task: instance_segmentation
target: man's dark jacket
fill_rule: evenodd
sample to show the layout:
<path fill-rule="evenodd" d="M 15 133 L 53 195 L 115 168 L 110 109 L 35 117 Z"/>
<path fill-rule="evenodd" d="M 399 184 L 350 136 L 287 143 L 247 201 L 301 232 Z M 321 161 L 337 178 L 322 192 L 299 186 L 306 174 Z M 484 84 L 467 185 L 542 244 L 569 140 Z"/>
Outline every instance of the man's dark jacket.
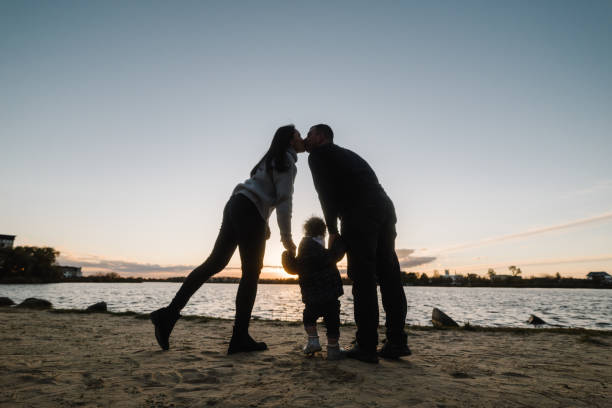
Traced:
<path fill-rule="evenodd" d="M 340 240 L 336 240 L 329 250 L 310 237 L 304 237 L 299 246 L 297 259 L 286 251 L 282 254 L 282 263 L 285 270 L 289 273 L 298 275 L 302 297 L 302 301 L 306 304 L 320 304 L 335 300 L 343 294 L 342 281 L 336 263 L 344 256 L 345 250 L 344 245 Z"/>
<path fill-rule="evenodd" d="M 349 212 L 358 212 L 372 207 L 383 208 L 390 202 L 375 173 L 365 160 L 355 153 L 331 143 L 314 148 L 310 153 L 308 160 L 316 190 L 318 194 L 328 229 L 330 234 L 338 233 L 337 224 L 337 219 L 345 216 Z"/>

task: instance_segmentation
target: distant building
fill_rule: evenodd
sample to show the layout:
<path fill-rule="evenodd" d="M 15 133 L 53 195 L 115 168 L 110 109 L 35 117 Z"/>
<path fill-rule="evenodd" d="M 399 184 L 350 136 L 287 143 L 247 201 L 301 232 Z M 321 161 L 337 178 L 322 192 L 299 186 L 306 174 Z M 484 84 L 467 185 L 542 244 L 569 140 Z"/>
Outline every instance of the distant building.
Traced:
<path fill-rule="evenodd" d="M 599 272 L 591 272 L 587 274 L 587 279 L 596 281 L 611 282 L 612 282 L 612 276 L 606 272 L 602 271 L 597 271 Z"/>
<path fill-rule="evenodd" d="M 0 235 L 0 248 L 12 248 L 13 246 L 14 241 L 15 237 L 14 235 Z"/>
<path fill-rule="evenodd" d="M 453 285 L 457 284 L 463 280 L 464 278 L 464 276 L 455 274 L 454 275 L 450 275 L 450 271 L 447 269 L 445 269 L 443 278 L 451 280 Z"/>
<path fill-rule="evenodd" d="M 59 266 L 59 267 L 63 274 L 64 279 L 65 278 L 82 277 L 82 274 L 81 267 L 67 266 Z"/>

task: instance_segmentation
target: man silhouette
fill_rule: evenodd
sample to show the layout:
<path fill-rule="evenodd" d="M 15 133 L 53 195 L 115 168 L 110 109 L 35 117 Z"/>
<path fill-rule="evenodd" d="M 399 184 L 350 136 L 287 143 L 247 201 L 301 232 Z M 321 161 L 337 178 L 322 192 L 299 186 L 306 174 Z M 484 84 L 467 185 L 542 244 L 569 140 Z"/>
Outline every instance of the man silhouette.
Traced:
<path fill-rule="evenodd" d="M 357 154 L 334 144 L 332 130 L 327 124 L 312 126 L 304 143 L 309 155 L 309 165 L 322 208 L 329 233 L 330 245 L 339 235 L 336 220 L 341 219 L 341 235 L 347 247 L 348 275 L 353 282 L 354 314 L 357 327 L 356 342 L 346 353 L 347 357 L 378 364 L 378 356 L 395 359 L 411 354 L 404 329 L 407 309 L 407 303 L 401 280 L 399 261 L 395 252 L 396 216 L 393 204 L 380 184 L 372 168 Z M 383 307 L 386 314 L 386 342 L 377 354 L 379 316 L 377 290 L 377 279 L 380 286 Z"/>

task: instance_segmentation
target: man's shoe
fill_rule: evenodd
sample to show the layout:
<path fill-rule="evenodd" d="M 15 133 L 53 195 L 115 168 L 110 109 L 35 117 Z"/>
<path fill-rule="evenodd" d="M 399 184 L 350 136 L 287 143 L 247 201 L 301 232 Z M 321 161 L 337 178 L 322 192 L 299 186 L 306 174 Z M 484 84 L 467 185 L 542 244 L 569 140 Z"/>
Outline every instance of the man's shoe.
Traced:
<path fill-rule="evenodd" d="M 347 349 L 344 353 L 347 358 L 355 359 L 364 362 L 376 364 L 379 362 L 378 356 L 375 350 L 371 351 L 366 350 L 362 348 L 357 344 L 354 344 L 351 348 Z"/>
<path fill-rule="evenodd" d="M 378 355 L 383 358 L 390 359 L 398 359 L 404 356 L 409 356 L 412 354 L 407 344 L 402 344 L 390 342 L 387 340 L 385 340 L 384 344 L 378 352 Z"/>
<path fill-rule="evenodd" d="M 155 337 L 160 347 L 164 350 L 169 350 L 169 338 L 175 324 L 180 317 L 180 313 L 175 313 L 166 308 L 161 308 L 151 313 L 150 318 L 155 327 Z"/>
<path fill-rule="evenodd" d="M 267 350 L 267 346 L 265 342 L 257 342 L 246 332 L 238 332 L 234 327 L 232 337 L 230 341 L 227 353 L 228 355 L 240 352 L 244 352 L 259 351 Z"/>

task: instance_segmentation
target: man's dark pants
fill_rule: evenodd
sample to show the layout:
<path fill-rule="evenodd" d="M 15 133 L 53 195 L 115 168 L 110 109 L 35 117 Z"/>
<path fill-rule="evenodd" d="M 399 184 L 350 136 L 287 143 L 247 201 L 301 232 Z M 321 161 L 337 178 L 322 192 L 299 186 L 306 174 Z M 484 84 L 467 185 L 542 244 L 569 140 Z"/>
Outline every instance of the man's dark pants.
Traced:
<path fill-rule="evenodd" d="M 406 335 L 404 329 L 407 310 L 407 303 L 401 280 L 400 266 L 395 250 L 395 239 L 397 235 L 395 225 L 397 220 L 394 207 L 390 199 L 386 198 L 375 204 L 352 209 L 341 216 L 342 228 L 341 234 L 347 246 L 348 276 L 353 281 L 354 315 L 357 326 L 357 342 L 360 347 L 369 351 L 375 350 L 378 342 L 378 329 L 379 315 L 377 289 L 377 277 L 380 287 L 383 307 L 386 314 L 386 334 L 388 341 L 398 344 L 406 344 Z"/>

